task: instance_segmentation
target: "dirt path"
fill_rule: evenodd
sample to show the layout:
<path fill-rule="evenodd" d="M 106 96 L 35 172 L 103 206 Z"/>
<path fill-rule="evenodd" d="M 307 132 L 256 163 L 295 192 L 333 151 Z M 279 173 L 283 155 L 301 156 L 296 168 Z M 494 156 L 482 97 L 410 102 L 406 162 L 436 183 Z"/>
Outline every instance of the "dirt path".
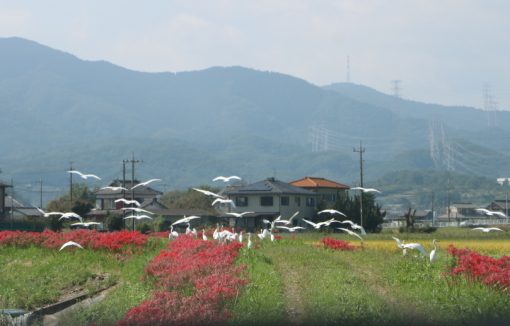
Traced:
<path fill-rule="evenodd" d="M 286 276 L 282 278 L 284 286 L 284 292 L 286 300 L 286 311 L 288 318 L 288 322 L 293 325 L 299 325 L 303 324 L 303 320 L 305 315 L 305 308 L 301 292 L 300 276 L 296 269 L 289 265 L 288 262 L 282 262 L 278 265 L 278 269 L 281 274 Z"/>

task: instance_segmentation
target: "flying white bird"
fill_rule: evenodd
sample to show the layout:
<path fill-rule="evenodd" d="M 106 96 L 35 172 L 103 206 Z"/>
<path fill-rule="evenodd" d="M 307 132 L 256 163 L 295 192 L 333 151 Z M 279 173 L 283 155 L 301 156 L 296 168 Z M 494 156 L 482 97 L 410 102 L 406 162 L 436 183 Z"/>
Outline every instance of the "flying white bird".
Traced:
<path fill-rule="evenodd" d="M 477 208 L 479 209 L 475 209 L 475 211 L 489 216 L 493 216 L 494 215 L 506 218 L 507 217 L 504 213 L 497 211 L 492 211 L 487 209 L 481 208 Z"/>
<path fill-rule="evenodd" d="M 83 220 L 81 216 L 73 212 L 69 212 L 62 214 L 62 216 L 57 220 L 66 219 L 75 218 L 79 220 L 81 221 L 79 222 L 83 222 Z"/>
<path fill-rule="evenodd" d="M 145 219 L 151 219 L 153 218 L 147 215 L 131 215 L 123 218 L 126 219 L 134 219 L 138 220 Z"/>
<path fill-rule="evenodd" d="M 65 213 L 59 212 L 46 212 L 43 210 L 37 207 L 33 207 L 45 217 L 48 217 L 54 215 L 62 215 Z"/>
<path fill-rule="evenodd" d="M 72 223 L 71 226 L 82 226 L 87 227 L 91 225 L 99 225 L 102 223 L 96 222 L 75 222 L 77 223 Z"/>
<path fill-rule="evenodd" d="M 345 214 L 337 210 L 331 209 L 324 209 L 326 210 L 319 211 L 318 214 L 326 213 L 333 214 L 337 214 L 341 215 L 345 217 L 348 217 Z"/>
<path fill-rule="evenodd" d="M 138 207 L 142 206 L 141 205 L 138 201 L 133 199 L 134 200 L 128 200 L 124 198 L 119 198 L 121 199 L 117 199 L 114 201 L 115 203 L 122 202 L 127 205 L 133 204 L 137 206 Z"/>
<path fill-rule="evenodd" d="M 224 214 L 227 215 L 233 216 L 237 218 L 240 218 L 244 216 L 245 215 L 254 213 L 255 212 L 247 211 L 249 212 L 244 212 L 240 213 L 230 212 Z"/>
<path fill-rule="evenodd" d="M 336 229 L 341 230 L 349 234 L 350 235 L 358 237 L 362 242 L 363 240 L 363 238 L 361 236 L 354 232 L 350 230 L 343 228 L 338 228 Z"/>
<path fill-rule="evenodd" d="M 287 225 L 291 224 L 293 219 L 301 212 L 297 211 L 287 220 L 282 220 L 280 215 L 274 222 L 277 223 L 281 223 Z"/>
<path fill-rule="evenodd" d="M 349 189 L 354 190 L 360 190 L 364 192 L 365 193 L 370 193 L 377 192 L 375 193 L 380 193 L 382 192 L 374 188 L 355 187 Z"/>
<path fill-rule="evenodd" d="M 101 178 L 96 175 L 92 174 L 84 174 L 79 171 L 75 170 L 68 170 L 70 171 L 66 171 L 71 174 L 75 174 L 79 175 L 82 179 L 94 178 L 98 180 L 101 180 Z"/>
<path fill-rule="evenodd" d="M 485 233 L 488 233 L 492 231 L 496 231 L 505 232 L 501 229 L 496 227 L 483 228 L 485 227 L 478 227 L 476 228 L 471 229 L 474 230 L 479 230 Z"/>
<path fill-rule="evenodd" d="M 436 249 L 437 251 L 436 243 L 436 239 L 433 239 L 433 243 L 434 249 L 430 252 L 429 256 L 429 260 L 431 264 L 435 261 L 436 255 Z"/>
<path fill-rule="evenodd" d="M 67 241 L 69 242 L 64 243 L 59 250 L 60 251 L 69 246 L 75 246 L 82 249 L 84 248 L 78 243 L 71 241 Z"/>
<path fill-rule="evenodd" d="M 297 230 L 305 229 L 304 227 L 298 226 L 293 227 L 281 226 L 277 226 L 276 228 L 280 229 L 284 229 L 288 231 L 289 232 L 295 232 Z"/>
<path fill-rule="evenodd" d="M 421 244 L 417 243 L 403 243 L 402 246 L 403 249 L 415 249 L 419 251 L 423 256 L 427 256 L 427 254 L 425 250 Z"/>
<path fill-rule="evenodd" d="M 351 228 L 354 229 L 360 230 L 362 235 L 366 235 L 366 231 L 365 230 L 362 226 L 355 223 L 353 223 L 352 225 L 351 223 Z"/>
<path fill-rule="evenodd" d="M 229 182 L 231 180 L 243 180 L 239 177 L 234 175 L 235 176 L 224 177 L 226 176 L 220 176 L 216 177 L 211 181 L 218 181 Z"/>
<path fill-rule="evenodd" d="M 405 256 L 407 248 L 408 249 L 415 249 L 420 251 L 420 252 L 423 256 L 427 256 L 427 254 L 425 250 L 421 244 L 417 243 L 409 243 L 407 244 L 395 237 L 391 237 L 397 242 L 397 246 L 402 249 L 404 250 L 403 253 Z"/>
<path fill-rule="evenodd" d="M 317 223 L 314 223 L 308 220 L 304 219 L 302 219 L 302 220 L 310 225 L 316 229 L 320 229 L 323 226 L 329 226 L 331 223 L 336 222 L 340 222 L 333 219 L 332 219 L 325 221 Z"/>
<path fill-rule="evenodd" d="M 124 187 L 120 186 L 106 186 L 99 189 L 104 190 L 109 190 L 116 191 L 123 190 L 127 191 L 128 189 Z"/>
<path fill-rule="evenodd" d="M 228 204 L 235 208 L 236 206 L 233 200 L 229 199 L 216 198 L 212 203 L 211 206 L 213 206 L 218 203 L 223 204 Z"/>
<path fill-rule="evenodd" d="M 154 213 L 144 209 L 136 207 L 125 207 L 121 209 L 125 211 L 133 211 L 138 213 L 142 213 L 149 214 L 153 215 Z"/>
<path fill-rule="evenodd" d="M 194 190 L 202 193 L 207 196 L 210 196 L 216 198 L 221 198 L 223 199 L 224 197 L 213 192 L 201 189 L 195 188 L 191 188 Z"/>
<path fill-rule="evenodd" d="M 129 189 L 132 190 L 136 188 L 141 186 L 145 186 L 153 182 L 159 181 L 163 181 L 160 179 L 150 179 L 150 180 L 137 184 Z"/>
<path fill-rule="evenodd" d="M 267 229 L 263 229 L 263 231 L 261 228 L 261 233 L 258 233 L 257 236 L 258 236 L 260 240 L 264 240 L 269 234 L 269 231 Z"/>
<path fill-rule="evenodd" d="M 187 216 L 189 217 L 184 216 L 184 218 L 178 220 L 171 224 L 172 226 L 177 224 L 184 223 L 189 223 L 191 220 L 201 218 L 200 216 Z"/>

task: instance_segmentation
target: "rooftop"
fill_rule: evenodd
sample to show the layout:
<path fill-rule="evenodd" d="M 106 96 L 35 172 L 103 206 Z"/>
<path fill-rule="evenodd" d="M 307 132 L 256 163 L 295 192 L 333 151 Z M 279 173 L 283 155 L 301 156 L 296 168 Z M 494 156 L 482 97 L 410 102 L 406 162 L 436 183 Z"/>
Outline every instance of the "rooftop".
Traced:
<path fill-rule="evenodd" d="M 290 182 L 290 184 L 297 187 L 308 188 L 329 188 L 333 189 L 346 190 L 351 188 L 347 185 L 343 184 L 330 180 L 323 178 L 317 177 L 313 177 L 305 176 L 304 178 Z"/>
<path fill-rule="evenodd" d="M 311 195 L 315 196 L 316 194 L 310 191 L 273 178 L 269 178 L 244 186 L 230 190 L 225 191 L 225 195 L 232 195 L 255 194 L 294 194 Z"/>

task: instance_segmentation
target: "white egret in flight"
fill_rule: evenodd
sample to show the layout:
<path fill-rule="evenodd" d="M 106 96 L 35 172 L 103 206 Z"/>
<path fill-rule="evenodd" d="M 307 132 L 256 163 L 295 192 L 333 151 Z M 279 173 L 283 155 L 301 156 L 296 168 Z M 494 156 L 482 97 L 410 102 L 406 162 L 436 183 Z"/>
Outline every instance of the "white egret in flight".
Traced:
<path fill-rule="evenodd" d="M 338 228 L 336 229 L 341 230 L 349 234 L 350 235 L 358 237 L 362 242 L 363 240 L 363 238 L 361 236 L 354 232 L 350 230 L 343 228 Z"/>
<path fill-rule="evenodd" d="M 364 192 L 365 193 L 372 193 L 377 192 L 375 193 L 380 193 L 382 192 L 374 188 L 355 187 L 349 189 L 354 190 L 360 190 Z"/>
<path fill-rule="evenodd" d="M 84 174 L 77 170 L 68 170 L 67 172 L 71 174 L 75 174 L 79 175 L 82 179 L 94 178 L 98 180 L 101 180 L 101 178 L 96 175 L 92 174 Z"/>
<path fill-rule="evenodd" d="M 231 180 L 243 180 L 239 177 L 234 175 L 235 176 L 227 176 L 229 177 L 221 176 L 216 177 L 211 181 L 218 181 L 229 182 Z"/>
<path fill-rule="evenodd" d="M 479 227 L 471 229 L 474 230 L 479 230 L 485 233 L 488 233 L 492 231 L 496 231 L 505 232 L 501 229 L 496 227 L 487 227 L 489 228 L 482 227 Z"/>
<path fill-rule="evenodd" d="M 145 186 L 153 182 L 160 181 L 162 180 L 160 179 L 150 179 L 150 180 L 137 184 L 129 189 L 132 190 L 136 188 L 141 186 Z"/>
<path fill-rule="evenodd" d="M 67 241 L 69 242 L 64 243 L 59 250 L 60 251 L 69 246 L 75 246 L 82 249 L 84 248 L 78 243 L 71 241 Z"/>

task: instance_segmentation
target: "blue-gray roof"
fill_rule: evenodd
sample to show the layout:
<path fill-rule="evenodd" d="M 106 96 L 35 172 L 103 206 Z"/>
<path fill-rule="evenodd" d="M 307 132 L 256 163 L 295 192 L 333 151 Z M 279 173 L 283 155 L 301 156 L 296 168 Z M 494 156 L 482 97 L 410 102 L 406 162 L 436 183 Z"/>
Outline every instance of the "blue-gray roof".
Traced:
<path fill-rule="evenodd" d="M 241 195 L 264 194 L 276 194 L 280 195 L 284 194 L 291 195 L 301 195 L 316 196 L 316 193 L 299 187 L 296 187 L 288 183 L 274 179 L 275 178 L 270 178 L 248 185 L 237 188 L 227 190 L 223 193 L 226 195 Z"/>

